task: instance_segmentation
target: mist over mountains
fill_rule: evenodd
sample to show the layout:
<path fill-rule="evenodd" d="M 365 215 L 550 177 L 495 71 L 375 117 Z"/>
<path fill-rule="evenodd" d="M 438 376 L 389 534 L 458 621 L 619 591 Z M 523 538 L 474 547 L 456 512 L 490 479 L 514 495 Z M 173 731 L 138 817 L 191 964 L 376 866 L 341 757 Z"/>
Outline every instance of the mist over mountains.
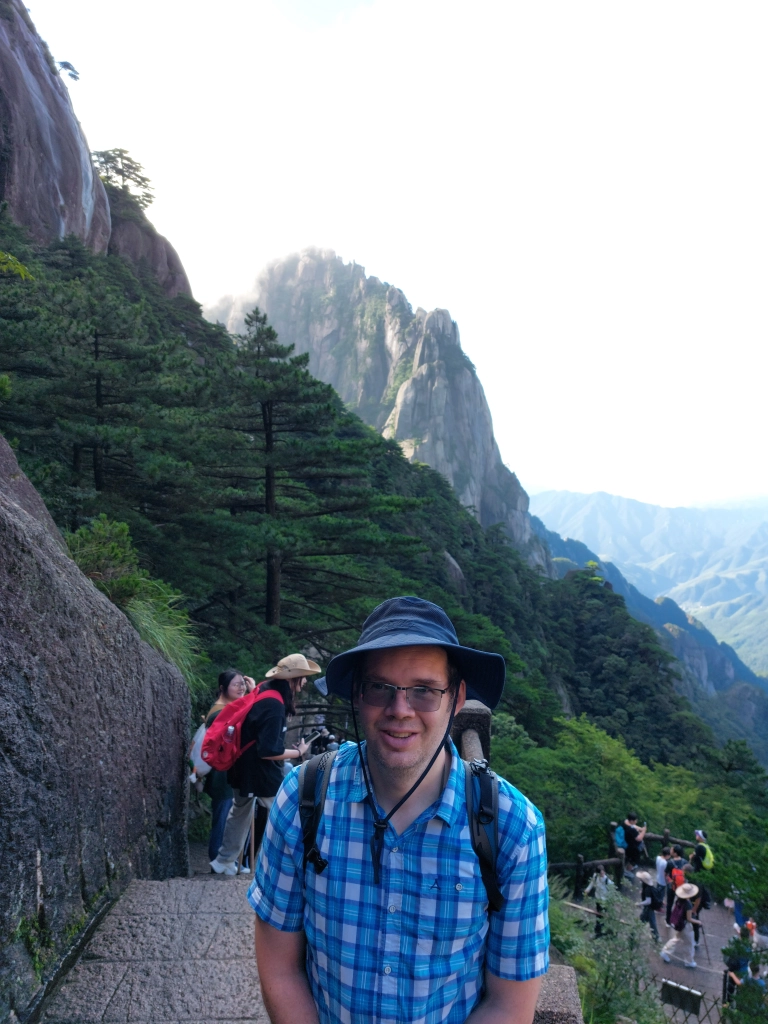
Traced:
<path fill-rule="evenodd" d="M 651 598 L 668 597 L 710 629 L 718 638 L 732 646 L 745 663 L 758 674 L 768 674 L 768 509 L 756 502 L 741 508 L 666 508 L 600 492 L 587 494 L 550 490 L 531 497 L 531 509 L 553 532 L 582 541 L 602 558 L 612 561 L 639 591 Z"/>

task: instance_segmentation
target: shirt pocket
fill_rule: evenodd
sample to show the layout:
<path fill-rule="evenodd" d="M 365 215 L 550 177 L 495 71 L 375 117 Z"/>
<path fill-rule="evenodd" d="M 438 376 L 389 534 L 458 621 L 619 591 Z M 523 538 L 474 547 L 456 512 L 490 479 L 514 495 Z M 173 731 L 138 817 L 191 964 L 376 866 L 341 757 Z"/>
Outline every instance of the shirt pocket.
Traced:
<path fill-rule="evenodd" d="M 419 899 L 416 951 L 417 967 L 428 968 L 430 961 L 434 961 L 432 966 L 442 973 L 449 969 L 456 969 L 481 948 L 487 928 L 487 894 L 481 878 L 457 876 L 422 881 Z M 452 963 L 446 964 L 446 958 Z"/>

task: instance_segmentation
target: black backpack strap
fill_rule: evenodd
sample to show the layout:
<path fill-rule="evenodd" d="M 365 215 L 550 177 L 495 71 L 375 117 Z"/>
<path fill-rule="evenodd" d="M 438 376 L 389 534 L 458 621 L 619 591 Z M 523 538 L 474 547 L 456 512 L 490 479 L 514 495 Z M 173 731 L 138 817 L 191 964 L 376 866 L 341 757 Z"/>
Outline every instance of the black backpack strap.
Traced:
<path fill-rule="evenodd" d="M 488 769 L 487 761 L 476 760 L 470 763 L 465 761 L 466 801 L 472 845 L 479 861 L 482 879 L 488 897 L 489 911 L 500 911 L 505 901 L 498 884 L 496 869 L 496 857 L 498 846 L 498 777 Z M 475 797 L 475 777 L 478 781 L 479 801 Z"/>
<path fill-rule="evenodd" d="M 305 872 L 308 863 L 312 863 L 317 874 L 322 873 L 329 862 L 322 858 L 316 844 L 316 837 L 323 811 L 330 775 L 331 766 L 337 751 L 326 751 L 301 764 L 299 775 L 299 809 L 302 828 L 304 853 L 303 858 L 303 865 Z M 320 793 L 317 793 L 318 773 L 320 777 Z"/>

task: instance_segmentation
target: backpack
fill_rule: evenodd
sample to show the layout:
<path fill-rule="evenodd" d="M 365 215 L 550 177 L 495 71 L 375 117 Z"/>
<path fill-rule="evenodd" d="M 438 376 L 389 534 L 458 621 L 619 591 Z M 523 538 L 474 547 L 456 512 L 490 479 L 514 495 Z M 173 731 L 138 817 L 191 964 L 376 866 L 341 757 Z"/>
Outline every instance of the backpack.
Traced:
<path fill-rule="evenodd" d="M 205 724 L 201 724 L 194 736 L 192 742 L 189 757 L 193 764 L 197 777 L 202 778 L 211 771 L 211 766 L 201 758 L 202 745 L 206 732 L 206 728 Z"/>
<path fill-rule="evenodd" d="M 675 867 L 671 867 L 669 874 L 672 884 L 672 888 L 676 890 L 679 887 L 685 883 L 685 873 L 682 868 Z"/>
<path fill-rule="evenodd" d="M 657 911 L 664 909 L 665 905 L 665 886 L 659 885 L 652 886 L 651 903 L 650 905 L 652 910 Z"/>
<path fill-rule="evenodd" d="M 498 778 L 489 768 L 486 760 L 475 760 L 470 763 L 465 761 L 466 793 L 472 847 L 479 860 L 481 875 L 487 894 L 489 912 L 500 910 L 505 900 L 499 888 L 496 872 L 496 860 L 498 845 Z M 315 841 L 324 808 L 331 767 L 337 751 L 327 751 L 302 764 L 299 775 L 299 809 L 302 828 L 304 853 L 303 862 L 305 872 L 308 862 L 312 864 L 316 873 L 321 874 L 329 862 L 322 857 Z"/>
<path fill-rule="evenodd" d="M 687 919 L 687 910 L 686 901 L 682 900 L 678 897 L 675 902 L 670 915 L 670 923 L 674 930 L 679 931 L 684 930 Z"/>
<path fill-rule="evenodd" d="M 614 835 L 614 844 L 619 849 L 626 849 L 626 839 L 623 826 L 619 825 L 615 830 Z"/>
<path fill-rule="evenodd" d="M 710 847 L 705 843 L 701 843 L 704 847 L 706 851 L 704 858 L 702 860 L 702 867 L 706 870 L 712 870 L 714 867 L 715 859 Z"/>
<path fill-rule="evenodd" d="M 243 723 L 254 705 L 263 699 L 272 698 L 284 703 L 280 694 L 276 690 L 255 690 L 233 701 L 220 712 L 207 730 L 202 744 L 201 757 L 210 767 L 220 771 L 226 771 L 233 767 L 239 757 L 257 741 L 253 740 L 242 747 L 241 732 Z"/>

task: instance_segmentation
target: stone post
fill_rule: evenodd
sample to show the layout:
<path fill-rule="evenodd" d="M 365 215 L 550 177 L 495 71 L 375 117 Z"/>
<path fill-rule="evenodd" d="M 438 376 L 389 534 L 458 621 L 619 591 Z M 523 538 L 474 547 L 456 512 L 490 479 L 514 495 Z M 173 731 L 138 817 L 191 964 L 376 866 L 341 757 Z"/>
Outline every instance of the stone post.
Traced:
<path fill-rule="evenodd" d="M 452 737 L 462 757 L 467 760 L 480 759 L 484 758 L 490 761 L 491 731 L 491 711 L 481 702 L 469 699 L 455 717 L 452 732 Z"/>

